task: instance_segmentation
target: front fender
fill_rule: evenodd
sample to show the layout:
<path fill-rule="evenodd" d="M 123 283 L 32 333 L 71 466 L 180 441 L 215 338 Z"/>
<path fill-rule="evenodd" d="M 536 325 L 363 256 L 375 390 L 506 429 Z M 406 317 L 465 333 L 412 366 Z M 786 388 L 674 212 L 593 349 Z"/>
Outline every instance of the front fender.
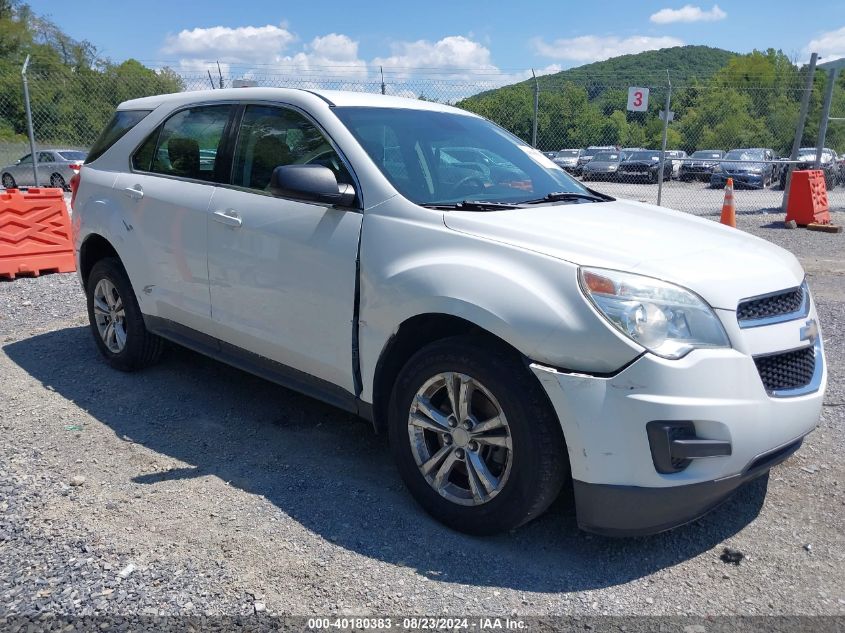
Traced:
<path fill-rule="evenodd" d="M 378 360 L 387 343 L 405 321 L 422 314 L 443 314 L 462 318 L 500 338 L 532 360 L 553 366 L 585 372 L 609 373 L 633 360 L 642 350 L 606 324 L 582 295 L 577 283 L 577 267 L 568 262 L 519 248 L 451 230 L 440 221 L 417 222 L 395 216 L 370 215 L 365 217 L 361 248 L 361 281 L 359 333 L 360 361 L 364 401 L 372 402 L 373 378 Z"/>

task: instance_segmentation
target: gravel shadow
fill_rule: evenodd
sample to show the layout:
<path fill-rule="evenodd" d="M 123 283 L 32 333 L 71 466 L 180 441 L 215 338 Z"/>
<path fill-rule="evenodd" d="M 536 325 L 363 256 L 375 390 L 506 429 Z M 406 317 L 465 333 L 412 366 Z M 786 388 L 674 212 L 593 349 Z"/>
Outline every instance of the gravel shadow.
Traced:
<path fill-rule="evenodd" d="M 581 591 L 623 584 L 675 565 L 714 548 L 749 524 L 761 511 L 767 488 L 767 476 L 748 484 L 722 506 L 693 524 L 656 536 L 632 539 L 608 539 L 579 532 L 566 494 L 544 517 L 510 534 L 482 540 L 453 532 L 423 514 L 410 497 L 392 465 L 385 438 L 373 434 L 370 423 L 187 350 L 175 347 L 158 366 L 132 375 L 112 370 L 100 359 L 86 327 L 67 327 L 4 345 L 4 353 L 26 372 L 109 427 L 120 438 L 187 463 L 188 467 L 142 475 L 126 465 L 110 476 L 153 487 L 164 480 L 183 480 L 188 491 L 193 477 L 213 475 L 249 493 L 263 496 L 295 521 L 338 546 L 370 558 L 411 568 L 438 581 L 546 592 Z M 189 503 L 202 505 L 203 499 L 194 497 Z"/>

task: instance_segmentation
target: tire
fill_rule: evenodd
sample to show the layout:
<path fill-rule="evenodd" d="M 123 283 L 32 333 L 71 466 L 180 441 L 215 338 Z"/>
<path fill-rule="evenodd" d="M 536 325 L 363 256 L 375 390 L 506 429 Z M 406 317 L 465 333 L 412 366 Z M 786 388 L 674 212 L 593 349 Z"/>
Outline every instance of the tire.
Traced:
<path fill-rule="evenodd" d="M 50 183 L 51 187 L 55 188 L 59 188 L 64 191 L 66 188 L 66 183 L 63 177 L 59 174 L 53 174 L 50 179 Z"/>
<path fill-rule="evenodd" d="M 538 382 L 514 354 L 491 345 L 485 338 L 455 337 L 433 343 L 416 353 L 399 372 L 391 397 L 388 422 L 391 448 L 400 474 L 415 500 L 432 516 L 453 529 L 475 535 L 487 535 L 513 529 L 541 515 L 556 498 L 569 475 L 568 459 L 559 421 Z M 448 411 L 455 411 L 447 395 L 446 377 L 451 377 L 454 393 L 461 393 L 460 384 L 469 378 L 475 386 L 469 401 L 471 414 L 467 419 L 486 425 L 494 419 L 505 419 L 505 426 L 485 431 L 461 431 L 461 420 L 452 420 L 457 429 L 447 426 Z M 441 422 L 424 428 L 411 423 L 411 418 L 432 421 L 432 414 Z M 426 478 L 419 465 L 432 459 L 436 459 Z M 451 465 L 437 490 L 434 486 L 448 461 Z M 473 473 L 482 473 L 472 486 L 469 464 Z M 485 470 L 476 464 L 483 462 Z"/>
<path fill-rule="evenodd" d="M 93 337 L 100 352 L 109 364 L 115 369 L 128 372 L 141 369 L 157 362 L 163 352 L 164 340 L 146 330 L 140 309 L 129 279 L 120 261 L 114 258 L 103 258 L 94 265 L 89 276 L 86 289 L 88 316 Z M 110 321 L 113 325 L 110 336 L 108 327 Z M 120 331 L 124 332 L 121 345 Z M 113 302 L 107 301 L 110 296 Z"/>
<path fill-rule="evenodd" d="M 4 173 L 2 176 L 2 184 L 5 189 L 11 189 L 16 188 L 16 184 L 15 180 L 12 175 L 8 173 Z"/>

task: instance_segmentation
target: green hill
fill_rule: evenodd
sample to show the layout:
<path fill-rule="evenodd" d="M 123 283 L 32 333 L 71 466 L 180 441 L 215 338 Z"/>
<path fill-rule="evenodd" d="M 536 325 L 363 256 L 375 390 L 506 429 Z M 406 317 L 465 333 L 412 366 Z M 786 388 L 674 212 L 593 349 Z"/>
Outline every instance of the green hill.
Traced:
<path fill-rule="evenodd" d="M 704 46 L 682 46 L 648 51 L 636 54 L 625 55 L 598 62 L 588 64 L 538 78 L 541 90 L 560 86 L 567 82 L 618 85 L 620 81 L 627 85 L 665 85 L 668 71 L 673 82 L 686 84 L 694 80 L 708 80 L 738 54 L 726 50 Z"/>
<path fill-rule="evenodd" d="M 675 115 L 668 131 L 668 147 L 690 151 L 703 148 L 770 147 L 783 154 L 791 147 L 806 70 L 798 67 L 780 51 L 771 49 L 743 54 L 702 46 L 682 46 L 622 56 L 539 77 L 539 114 L 537 118 L 537 147 L 543 150 L 601 145 L 660 147 L 663 125 L 658 115 L 664 105 L 667 83 L 667 70 L 673 86 L 671 108 Z M 490 119 L 527 141 L 531 141 L 533 124 L 534 80 L 530 79 L 471 96 L 454 104 Z M 824 74 L 818 71 L 803 143 L 812 145 L 818 128 L 818 114 L 825 81 Z M 628 86 L 645 86 L 651 88 L 647 112 L 626 112 Z M 845 126 L 829 130 L 829 147 L 845 141 Z M 842 101 L 842 92 L 837 85 L 835 104 Z"/>

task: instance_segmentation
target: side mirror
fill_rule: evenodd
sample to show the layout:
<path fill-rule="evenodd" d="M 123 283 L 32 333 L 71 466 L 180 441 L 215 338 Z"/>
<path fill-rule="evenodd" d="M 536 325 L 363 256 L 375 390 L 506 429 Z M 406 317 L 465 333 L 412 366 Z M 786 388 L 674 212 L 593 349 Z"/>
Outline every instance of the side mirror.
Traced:
<path fill-rule="evenodd" d="M 14 165 L 19 165 L 21 162 L 21 160 L 19 159 L 15 161 Z"/>
<path fill-rule="evenodd" d="M 269 189 L 273 196 L 344 207 L 352 206 L 356 197 L 354 186 L 347 184 L 338 184 L 335 174 L 328 168 L 322 165 L 289 165 L 279 166 L 274 169 L 271 177 Z"/>

